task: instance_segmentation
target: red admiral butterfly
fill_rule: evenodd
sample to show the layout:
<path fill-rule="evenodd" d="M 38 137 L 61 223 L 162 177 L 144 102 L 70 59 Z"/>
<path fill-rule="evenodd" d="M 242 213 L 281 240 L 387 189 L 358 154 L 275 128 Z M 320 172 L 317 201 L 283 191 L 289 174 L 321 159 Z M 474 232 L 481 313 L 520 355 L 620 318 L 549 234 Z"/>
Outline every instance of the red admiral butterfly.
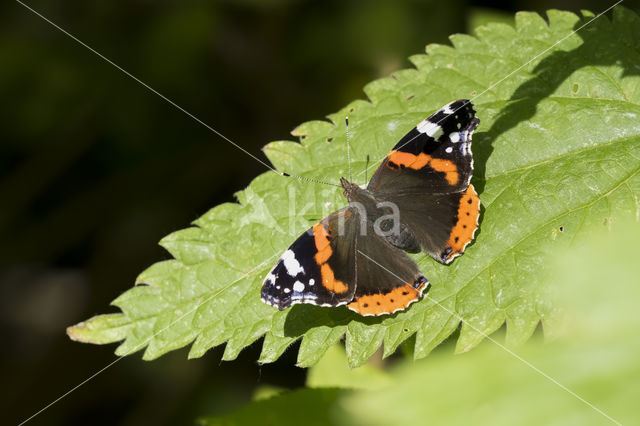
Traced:
<path fill-rule="evenodd" d="M 447 105 L 420 123 L 401 139 L 380 165 L 365 190 L 341 178 L 341 183 L 349 205 L 323 219 L 298 238 L 283 255 L 265 279 L 261 291 L 262 301 L 282 310 L 294 304 L 305 303 L 323 306 L 337 306 L 347 304 L 348 308 L 364 316 L 388 314 L 402 310 L 420 298 L 430 285 L 416 264 L 405 252 L 424 251 L 445 265 L 462 253 L 469 242 L 473 240 L 480 212 L 480 200 L 470 181 L 473 171 L 473 159 L 471 151 L 471 137 L 479 122 L 469 100 L 458 100 Z"/>

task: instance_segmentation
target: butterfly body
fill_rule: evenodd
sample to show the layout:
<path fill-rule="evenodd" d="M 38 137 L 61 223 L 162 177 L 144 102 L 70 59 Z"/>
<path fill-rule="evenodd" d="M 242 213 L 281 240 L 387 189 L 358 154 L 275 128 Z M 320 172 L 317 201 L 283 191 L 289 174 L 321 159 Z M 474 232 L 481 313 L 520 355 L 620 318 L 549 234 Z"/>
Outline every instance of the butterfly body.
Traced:
<path fill-rule="evenodd" d="M 471 151 L 471 135 L 479 123 L 469 101 L 462 100 L 450 103 L 420 123 L 400 140 L 380 165 L 365 189 L 342 178 L 341 182 L 348 205 L 320 221 L 296 240 L 265 278 L 261 292 L 263 301 L 280 309 L 299 303 L 332 306 L 345 305 L 362 315 L 382 315 L 404 310 L 429 288 L 429 283 L 413 260 L 405 253 L 424 251 L 440 262 L 448 263 L 462 253 L 477 229 L 479 214 L 479 199 L 470 181 L 474 169 Z"/>
<path fill-rule="evenodd" d="M 373 227 L 375 232 L 377 225 L 379 229 L 378 234 L 383 236 L 389 243 L 398 248 L 410 252 L 419 252 L 420 248 L 418 243 L 411 231 L 406 225 L 401 222 L 400 216 L 401 212 L 398 212 L 398 217 L 393 217 L 393 210 L 387 200 L 383 200 L 377 199 L 375 193 L 367 188 L 362 188 L 355 184 L 348 182 L 345 178 L 341 178 L 341 184 L 344 189 L 344 194 L 349 203 L 348 209 L 353 214 L 357 215 L 357 219 L 363 230 L 367 229 L 364 222 L 368 222 L 368 227 Z M 397 225 L 397 230 L 393 230 L 394 225 Z"/>

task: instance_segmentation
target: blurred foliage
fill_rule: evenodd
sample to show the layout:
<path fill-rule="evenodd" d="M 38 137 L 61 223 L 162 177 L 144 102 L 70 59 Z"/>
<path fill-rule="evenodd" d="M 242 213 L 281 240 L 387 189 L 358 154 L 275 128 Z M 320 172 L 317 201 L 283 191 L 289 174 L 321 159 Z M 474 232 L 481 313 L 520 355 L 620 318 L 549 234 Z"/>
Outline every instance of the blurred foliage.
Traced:
<path fill-rule="evenodd" d="M 493 23 L 503 23 L 509 25 L 514 26 L 515 22 L 512 14 L 492 9 L 476 9 L 469 17 L 469 28 L 473 34 L 477 34 L 477 29 L 478 27 Z"/>
<path fill-rule="evenodd" d="M 416 424 L 479 425 L 511 424 L 526 425 L 556 425 L 611 424 L 614 420 L 623 424 L 636 424 L 640 419 L 635 403 L 640 387 L 640 343 L 636 336 L 640 321 L 636 307 L 640 294 L 637 278 L 640 274 L 640 264 L 636 261 L 640 227 L 638 220 L 625 220 L 613 224 L 613 231 L 595 232 L 576 241 L 575 248 L 558 254 L 553 265 L 556 295 L 563 302 L 564 331 L 550 342 L 542 342 L 539 337 L 511 353 L 502 346 L 504 335 L 498 333 L 469 354 L 452 357 L 450 351 L 440 351 L 426 360 L 398 362 L 388 370 L 388 385 L 362 388 L 362 379 L 368 374 L 373 383 L 378 381 L 376 369 L 370 366 L 349 391 L 336 392 L 334 386 L 345 387 L 349 373 L 324 387 L 291 392 L 247 406 L 227 416 L 203 419 L 205 425 L 278 424 L 305 424 L 318 418 L 332 425 L 406 425 Z M 319 365 L 310 370 L 310 378 L 318 369 L 341 371 L 346 360 L 343 352 L 333 350 Z M 583 401 L 563 389 L 560 384 L 579 395 Z"/>
<path fill-rule="evenodd" d="M 0 325 L 0 372 L 9 391 L 0 400 L 5 421 L 17 424 L 115 359 L 110 348 L 87 347 L 69 342 L 63 332 L 65 326 L 102 310 L 113 295 L 128 289 L 139 270 L 167 254 L 152 242 L 192 221 L 212 206 L 229 200 L 263 168 L 15 2 L 0 5 L 0 54 L 4 60 L 0 72 L 1 122 L 0 151 Z M 446 42 L 449 33 L 464 32 L 474 4 L 513 12 L 519 9 L 542 11 L 550 7 L 601 10 L 602 1 L 538 0 L 502 2 L 432 1 L 240 1 L 204 2 L 130 1 L 49 2 L 34 0 L 28 4 L 255 154 L 267 141 L 282 138 L 299 122 L 318 117 L 361 95 L 362 84 L 406 65 L 405 58 L 432 42 Z M 306 370 L 295 368 L 295 351 L 287 351 L 277 364 L 256 366 L 259 345 L 251 345 L 235 362 L 217 364 L 223 350 L 215 348 L 207 358 L 185 362 L 182 350 L 149 364 L 134 358 L 124 359 L 33 420 L 30 424 L 190 424 L 197 415 L 221 413 L 250 401 L 256 387 L 265 382 L 289 389 L 304 384 Z M 638 4 L 625 1 L 628 8 Z"/>
<path fill-rule="evenodd" d="M 331 413 L 331 408 L 339 393 L 339 389 L 325 388 L 310 388 L 291 391 L 283 395 L 276 396 L 266 400 L 257 401 L 248 406 L 226 416 L 222 417 L 202 418 L 196 423 L 202 426 L 232 426 L 255 425 L 270 425 L 297 426 L 303 423 L 310 426 L 321 426 L 333 424 Z"/>
<path fill-rule="evenodd" d="M 392 378 L 384 369 L 380 368 L 384 363 L 380 359 L 377 363 L 377 367 L 372 364 L 376 361 L 371 360 L 367 363 L 358 368 L 349 369 L 345 350 L 342 345 L 334 345 L 325 353 L 318 363 L 309 369 L 306 385 L 313 388 L 325 388 L 329 387 L 355 389 L 375 389 L 387 387 L 392 382 Z"/>

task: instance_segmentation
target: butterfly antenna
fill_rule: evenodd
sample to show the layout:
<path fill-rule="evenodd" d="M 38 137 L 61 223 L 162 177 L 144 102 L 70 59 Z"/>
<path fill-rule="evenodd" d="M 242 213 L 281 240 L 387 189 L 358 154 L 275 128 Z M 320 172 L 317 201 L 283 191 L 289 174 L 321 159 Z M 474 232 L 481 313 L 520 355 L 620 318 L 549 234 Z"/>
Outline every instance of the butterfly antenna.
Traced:
<path fill-rule="evenodd" d="M 346 132 L 347 155 L 349 182 L 353 182 L 351 169 L 350 152 L 350 147 L 349 126 L 349 121 L 348 116 L 345 118 Z"/>
<path fill-rule="evenodd" d="M 342 186 L 340 185 L 328 182 L 318 179 L 291 174 L 286 172 L 276 172 L 280 175 L 286 177 L 294 178 L 299 180 L 302 181 L 320 184 L 341 188 Z"/>

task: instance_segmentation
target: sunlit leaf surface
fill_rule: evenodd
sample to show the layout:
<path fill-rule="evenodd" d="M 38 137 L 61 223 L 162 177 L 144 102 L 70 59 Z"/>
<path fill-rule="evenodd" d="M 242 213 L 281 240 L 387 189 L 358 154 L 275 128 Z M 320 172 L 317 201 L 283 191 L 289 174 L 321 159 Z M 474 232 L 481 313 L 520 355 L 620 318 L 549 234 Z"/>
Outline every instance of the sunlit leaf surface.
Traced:
<path fill-rule="evenodd" d="M 532 12 L 515 15 L 515 28 L 505 24 L 492 24 L 476 29 L 477 36 L 451 35 L 452 46 L 428 45 L 427 54 L 411 57 L 416 69 L 403 70 L 364 87 L 368 100 L 356 100 L 324 121 L 305 122 L 292 132 L 300 141 L 271 142 L 263 151 L 278 170 L 334 182 L 347 174 L 344 117 L 349 116 L 353 166 L 357 182 L 363 184 L 365 164 L 379 162 L 400 137 L 426 116 L 453 99 L 472 98 L 481 123 L 474 136 L 475 174 L 473 180 L 482 200 L 482 217 L 476 240 L 451 266 L 441 265 L 424 255 L 414 257 L 433 286 L 428 296 L 406 311 L 387 317 L 363 318 L 343 307 L 330 309 L 299 304 L 281 313 L 260 301 L 260 284 L 275 260 L 299 234 L 324 215 L 345 205 L 341 190 L 264 172 L 238 195 L 238 203 L 218 205 L 195 222 L 193 227 L 169 235 L 160 242 L 175 258 L 155 264 L 139 276 L 137 285 L 112 302 L 122 313 L 100 315 L 67 330 L 73 339 L 94 343 L 122 342 L 115 353 L 126 356 L 145 347 L 144 359 L 153 359 L 171 350 L 192 344 L 189 357 L 199 357 L 215 345 L 226 344 L 223 360 L 232 360 L 248 345 L 265 335 L 260 362 L 273 362 L 295 341 L 301 338 L 298 365 L 314 365 L 328 348 L 344 337 L 350 366 L 360 366 L 383 344 L 385 357 L 393 353 L 402 342 L 415 335 L 414 358 L 424 357 L 463 323 L 456 351 L 468 351 L 506 322 L 508 346 L 527 340 L 541 320 L 547 333 L 554 330 L 554 306 L 541 288 L 550 281 L 547 264 L 559 249 L 569 247 L 577 236 L 598 227 L 607 227 L 623 216 L 637 217 L 640 211 L 640 67 L 640 18 L 623 8 L 616 8 L 612 18 L 603 17 L 565 40 L 561 40 L 592 18 L 550 10 L 547 20 Z M 517 69 L 541 52 L 530 64 Z"/>

